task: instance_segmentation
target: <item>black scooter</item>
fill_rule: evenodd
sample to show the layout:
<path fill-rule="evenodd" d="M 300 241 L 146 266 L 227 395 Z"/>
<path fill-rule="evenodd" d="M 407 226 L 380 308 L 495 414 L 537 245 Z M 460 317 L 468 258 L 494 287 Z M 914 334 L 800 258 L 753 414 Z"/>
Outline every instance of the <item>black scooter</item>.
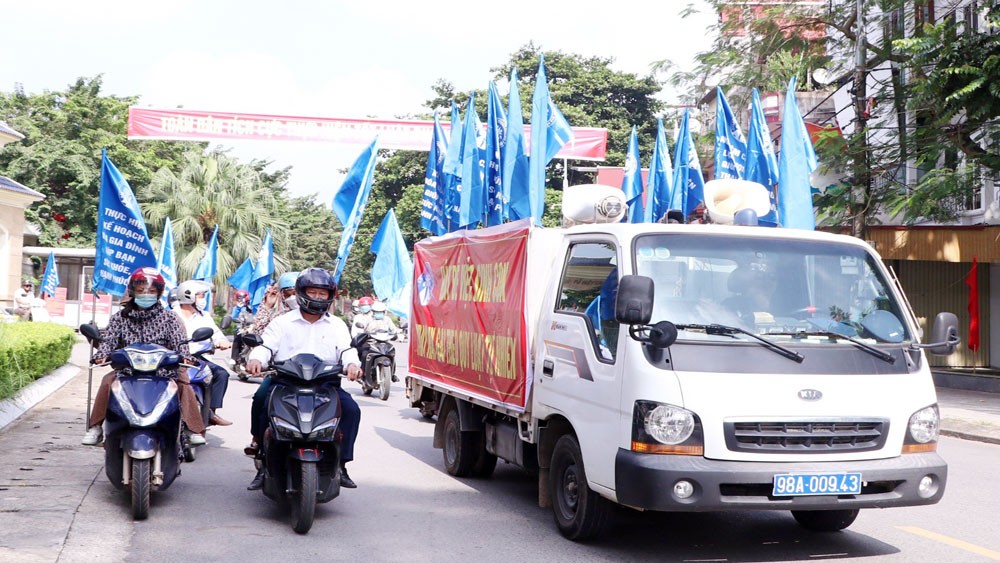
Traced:
<path fill-rule="evenodd" d="M 238 356 L 229 360 L 230 368 L 237 376 L 239 380 L 245 382 L 249 380 L 249 375 L 246 370 L 246 363 L 250 348 L 245 342 L 244 336 L 248 334 L 254 322 L 253 317 L 242 315 L 235 320 L 231 315 L 225 315 L 220 322 L 220 328 L 226 330 L 235 323 L 238 325 L 235 331 L 234 338 L 234 347 L 238 342 L 241 344 Z"/>
<path fill-rule="evenodd" d="M 363 364 L 363 375 L 360 380 L 364 395 L 370 395 L 377 388 L 383 401 L 389 398 L 391 385 L 395 371 L 395 349 L 389 340 L 396 340 L 398 335 L 387 330 L 380 330 L 370 333 L 364 333 L 360 334 L 352 340 L 352 346 L 362 351 L 364 357 Z"/>
<path fill-rule="evenodd" d="M 341 409 L 337 389 L 341 384 L 342 364 L 323 361 L 313 354 L 299 354 L 287 360 L 273 362 L 273 386 L 267 400 L 268 423 L 256 462 L 258 469 L 265 468 L 265 478 L 262 490 L 267 497 L 291 509 L 293 530 L 301 534 L 307 533 L 313 524 L 316 504 L 329 502 L 340 494 L 341 435 L 339 428 Z M 259 335 L 246 335 L 243 340 L 251 346 L 263 345 Z"/>
<path fill-rule="evenodd" d="M 114 351 L 103 365 L 109 365 L 119 374 L 111 388 L 111 395 L 104 423 L 105 472 L 113 486 L 130 491 L 133 519 L 142 520 L 148 517 L 151 491 L 166 490 L 180 473 L 180 461 L 183 457 L 181 438 L 181 417 L 177 383 L 173 379 L 157 376 L 157 369 L 162 368 L 192 367 L 181 363 L 182 357 L 174 351 L 153 343 L 136 343 Z M 93 324 L 82 324 L 79 331 L 93 343 L 102 341 L 99 331 Z M 195 331 L 192 341 L 209 340 L 212 335 L 212 328 L 202 328 Z"/>

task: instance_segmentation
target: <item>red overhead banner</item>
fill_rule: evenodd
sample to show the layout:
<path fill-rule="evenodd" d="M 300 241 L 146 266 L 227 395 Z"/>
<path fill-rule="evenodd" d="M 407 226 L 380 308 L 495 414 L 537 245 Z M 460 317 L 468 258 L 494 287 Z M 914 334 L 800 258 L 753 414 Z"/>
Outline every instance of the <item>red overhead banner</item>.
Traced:
<path fill-rule="evenodd" d="M 413 120 L 385 120 L 328 118 L 215 112 L 181 109 L 153 109 L 131 107 L 128 113 L 128 139 L 200 140 L 233 139 L 330 142 L 346 144 L 369 145 L 374 135 L 379 134 L 379 147 L 384 149 L 429 151 L 433 131 L 433 121 Z M 602 128 L 585 128 L 573 127 L 574 139 L 561 148 L 555 158 L 602 161 L 606 157 L 607 130 Z M 530 128 L 526 123 L 524 136 L 525 142 L 530 144 Z M 446 133 L 450 130 L 450 123 L 441 123 Z"/>
<path fill-rule="evenodd" d="M 409 370 L 419 377 L 521 412 L 525 410 L 528 392 L 527 377 L 528 348 L 525 309 L 525 284 L 529 222 L 521 221 L 487 229 L 462 231 L 423 240 L 415 245 Z"/>

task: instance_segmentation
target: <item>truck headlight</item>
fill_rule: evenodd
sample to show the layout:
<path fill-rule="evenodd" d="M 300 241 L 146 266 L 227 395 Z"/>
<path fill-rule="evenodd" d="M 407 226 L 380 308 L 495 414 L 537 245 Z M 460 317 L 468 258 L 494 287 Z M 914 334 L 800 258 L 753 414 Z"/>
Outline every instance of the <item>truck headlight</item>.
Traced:
<path fill-rule="evenodd" d="M 700 420 L 693 412 L 676 406 L 648 401 L 636 401 L 633 415 L 632 450 L 637 452 L 678 454 L 683 455 L 703 455 L 703 436 Z"/>
<path fill-rule="evenodd" d="M 940 417 L 938 408 L 936 404 L 919 410 L 909 417 L 907 436 L 904 442 L 903 453 L 914 453 L 932 451 L 936 451 L 936 443 L 940 429 Z"/>

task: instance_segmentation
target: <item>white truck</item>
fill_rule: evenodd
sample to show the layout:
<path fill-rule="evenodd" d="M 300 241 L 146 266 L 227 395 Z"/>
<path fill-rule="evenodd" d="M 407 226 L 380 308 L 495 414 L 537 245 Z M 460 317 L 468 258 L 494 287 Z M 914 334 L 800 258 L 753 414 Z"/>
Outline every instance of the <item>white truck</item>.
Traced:
<path fill-rule="evenodd" d="M 835 532 L 852 524 L 861 509 L 933 504 L 942 499 L 948 467 L 936 451 L 940 417 L 925 351 L 948 355 L 958 343 L 956 315 L 939 313 L 928 344 L 920 344 L 921 329 L 896 280 L 871 247 L 859 239 L 820 232 L 732 225 L 622 224 L 621 191 L 593 186 L 567 189 L 572 223 L 593 222 L 559 229 L 534 228 L 523 222 L 429 238 L 416 244 L 407 397 L 427 417 L 437 416 L 433 445 L 443 449 L 446 470 L 454 476 L 490 476 L 499 458 L 538 474 L 539 505 L 552 507 L 559 532 L 573 541 L 597 537 L 608 522 L 613 502 L 642 511 L 786 510 L 806 529 Z"/>

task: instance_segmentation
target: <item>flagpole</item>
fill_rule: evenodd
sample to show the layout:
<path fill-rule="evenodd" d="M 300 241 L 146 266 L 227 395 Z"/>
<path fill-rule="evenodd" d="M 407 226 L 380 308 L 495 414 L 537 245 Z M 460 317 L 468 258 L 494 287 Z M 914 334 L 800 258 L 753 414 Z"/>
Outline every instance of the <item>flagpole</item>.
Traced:
<path fill-rule="evenodd" d="M 88 339 L 90 346 L 90 351 L 88 365 L 87 399 L 86 408 L 86 417 L 88 428 L 91 415 L 92 393 L 93 356 L 94 348 L 94 343 Z M 96 307 L 97 295 L 96 291 L 92 291 L 92 315 L 91 324 L 96 327 Z"/>
<path fill-rule="evenodd" d="M 564 192 L 569 186 L 568 181 L 568 159 L 564 157 L 563 162 L 564 170 L 563 187 Z"/>

